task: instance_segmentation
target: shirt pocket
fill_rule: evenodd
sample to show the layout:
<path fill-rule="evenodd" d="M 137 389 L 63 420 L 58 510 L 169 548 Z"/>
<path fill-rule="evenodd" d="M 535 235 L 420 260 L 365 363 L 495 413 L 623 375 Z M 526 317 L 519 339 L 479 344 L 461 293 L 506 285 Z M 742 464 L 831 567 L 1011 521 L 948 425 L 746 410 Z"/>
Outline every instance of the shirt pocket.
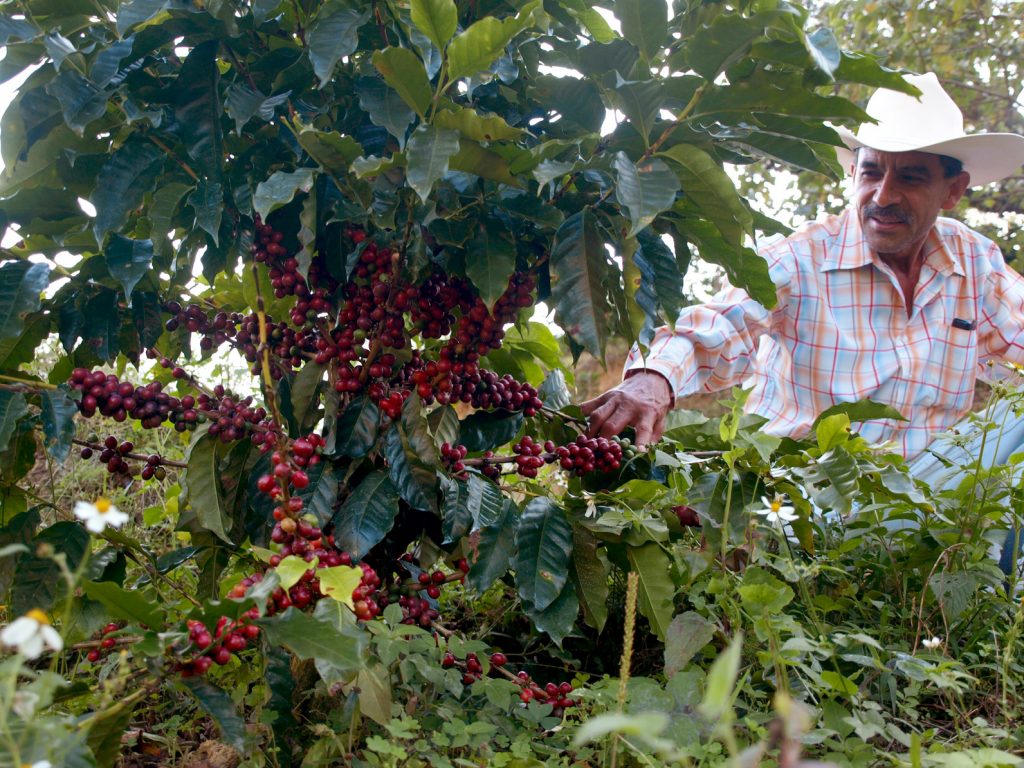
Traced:
<path fill-rule="evenodd" d="M 955 411 L 965 410 L 972 403 L 977 372 L 977 333 L 975 319 L 969 316 L 958 318 L 948 317 L 941 327 L 941 332 L 932 339 L 922 377 L 922 405 L 936 405 Z"/>

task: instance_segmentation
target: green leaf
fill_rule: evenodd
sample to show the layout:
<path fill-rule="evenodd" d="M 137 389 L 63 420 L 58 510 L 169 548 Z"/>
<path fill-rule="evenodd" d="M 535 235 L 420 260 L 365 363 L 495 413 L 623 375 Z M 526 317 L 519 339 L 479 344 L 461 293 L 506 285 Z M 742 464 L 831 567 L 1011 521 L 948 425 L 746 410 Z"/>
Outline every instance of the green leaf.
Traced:
<path fill-rule="evenodd" d="M 483 594 L 495 580 L 507 571 L 516 546 L 516 532 L 518 524 L 518 510 L 512 500 L 504 499 L 502 506 L 502 512 L 492 525 L 482 528 L 479 532 L 475 549 L 471 551 L 468 557 L 471 567 L 467 577 L 468 584 L 479 594 Z"/>
<path fill-rule="evenodd" d="M 108 242 L 104 250 L 104 258 L 109 274 L 120 282 L 124 290 L 126 301 L 131 304 L 132 292 L 137 283 L 150 271 L 153 258 L 153 244 L 151 240 L 134 240 L 115 233 Z"/>
<path fill-rule="evenodd" d="M 308 54 L 321 89 L 331 80 L 335 66 L 340 59 L 355 52 L 358 45 L 358 30 L 370 17 L 369 9 L 361 11 L 346 7 L 343 3 L 333 0 L 323 5 L 310 26 L 308 34 Z"/>
<path fill-rule="evenodd" d="M 557 231 L 551 254 L 551 287 L 557 322 L 571 338 L 596 357 L 602 360 L 608 333 L 608 316 L 611 310 L 607 295 L 606 281 L 610 279 L 607 253 L 593 213 L 587 208 L 567 218 Z"/>
<path fill-rule="evenodd" d="M 268 122 L 274 118 L 277 107 L 286 103 L 291 92 L 289 91 L 269 97 L 245 83 L 232 83 L 227 90 L 225 100 L 226 113 L 235 121 L 236 132 L 240 137 L 243 128 L 248 121 L 258 115 L 263 121 Z"/>
<path fill-rule="evenodd" d="M 583 610 L 586 622 L 600 634 L 608 618 L 609 570 L 607 559 L 600 549 L 600 542 L 595 535 L 581 525 L 573 525 L 573 547 L 571 575 Z"/>
<path fill-rule="evenodd" d="M 765 11 L 746 17 L 738 13 L 722 13 L 717 16 L 697 34 L 689 38 L 685 53 L 688 66 L 709 81 L 714 81 L 716 77 L 749 52 L 751 43 L 765 37 L 766 28 L 772 26 L 773 21 L 792 13 L 788 11 Z"/>
<path fill-rule="evenodd" d="M 140 138 L 132 138 L 112 154 L 99 172 L 95 189 L 90 199 L 96 210 L 93 228 L 97 243 L 102 243 L 106 233 L 121 226 L 129 213 L 140 206 L 146 193 L 152 189 L 163 167 L 164 155 L 156 146 Z"/>
<path fill-rule="evenodd" d="M 764 569 L 757 567 L 751 567 L 744 573 L 743 582 L 737 589 L 744 609 L 754 616 L 763 615 L 778 615 L 792 601 L 795 595 L 793 589 Z"/>
<path fill-rule="evenodd" d="M 56 389 L 41 392 L 41 411 L 46 447 L 56 461 L 63 462 L 68 456 L 75 431 L 75 418 L 78 413 L 77 405 L 69 395 L 65 384 Z"/>
<path fill-rule="evenodd" d="M 212 237 L 215 245 L 219 245 L 219 234 L 224 208 L 224 200 L 223 189 L 220 183 L 205 178 L 200 180 L 197 187 L 189 196 L 187 202 L 195 211 L 197 224 Z"/>
<path fill-rule="evenodd" d="M 666 97 L 664 82 L 659 80 L 625 81 L 617 75 L 616 88 L 610 93 L 615 105 L 633 126 L 644 142 L 645 146 L 649 146 L 652 128 Z"/>
<path fill-rule="evenodd" d="M 742 634 L 736 634 L 725 651 L 718 655 L 708 674 L 703 698 L 697 709 L 708 722 L 715 722 L 723 717 L 730 706 L 733 690 L 739 671 L 743 642 Z"/>
<path fill-rule="evenodd" d="M 620 22 L 623 37 L 636 45 L 645 61 L 650 62 L 666 42 L 668 35 L 668 10 L 665 0 L 616 0 L 613 10 Z"/>
<path fill-rule="evenodd" d="M 187 500 L 189 505 L 195 513 L 200 524 L 225 542 L 233 543 L 228 533 L 232 526 L 232 520 L 228 517 L 221 491 L 222 487 L 218 447 L 220 439 L 198 430 L 186 452 L 185 460 L 188 466 L 181 479 L 182 498 Z"/>
<path fill-rule="evenodd" d="M 127 31 L 138 25 L 151 20 L 170 4 L 170 0 L 133 0 L 118 6 L 117 11 L 116 27 L 118 35 L 123 37 Z"/>
<path fill-rule="evenodd" d="M 378 434 L 381 415 L 378 407 L 369 397 L 359 396 L 348 405 L 337 424 L 334 453 L 353 458 L 359 458 L 366 455 L 376 442 Z"/>
<path fill-rule="evenodd" d="M 473 283 L 487 307 L 492 308 L 498 299 L 507 289 L 509 280 L 516 267 L 516 248 L 513 233 L 507 229 L 501 221 L 495 218 L 488 218 L 477 222 L 473 238 L 467 243 L 466 264 L 466 275 Z"/>
<path fill-rule="evenodd" d="M 352 492 L 332 519 L 335 541 L 339 547 L 349 552 L 355 561 L 361 560 L 391 529 L 398 512 L 399 502 L 398 492 L 385 470 L 377 470 L 366 476 Z"/>
<path fill-rule="evenodd" d="M 120 701 L 98 711 L 86 721 L 88 729 L 86 741 L 97 765 L 115 765 L 123 751 L 122 738 L 131 720 L 136 703 Z"/>
<path fill-rule="evenodd" d="M 57 99 L 60 103 L 65 122 L 79 137 L 83 136 L 85 127 L 106 113 L 108 94 L 72 68 L 62 72 L 46 86 L 46 91 Z"/>
<path fill-rule="evenodd" d="M 267 180 L 260 182 L 257 186 L 253 201 L 253 210 L 265 220 L 271 212 L 291 202 L 298 192 L 307 193 L 312 189 L 316 171 L 310 168 L 300 168 L 292 172 L 276 171 Z"/>
<path fill-rule="evenodd" d="M 313 425 L 308 422 L 319 421 L 318 415 L 319 392 L 327 366 L 311 360 L 306 362 L 296 375 L 291 385 L 291 400 L 290 404 L 292 415 L 302 434 L 306 434 Z"/>
<path fill-rule="evenodd" d="M 310 480 L 310 484 L 297 495 L 304 500 L 304 510 L 316 516 L 319 525 L 325 526 L 333 514 L 339 491 L 340 481 L 338 470 L 332 462 L 322 461 L 307 470 L 307 474 Z"/>
<path fill-rule="evenodd" d="M 738 247 L 726 242 L 718 228 L 712 222 L 689 219 L 680 232 L 696 244 L 702 258 L 723 268 L 731 284 L 744 289 L 753 298 L 767 308 L 773 308 L 777 302 L 776 286 L 772 282 L 765 259 L 749 247 Z"/>
<path fill-rule="evenodd" d="M 583 25 L 597 43 L 607 43 L 618 39 L 618 35 L 601 13 L 583 0 L 562 0 L 561 5 L 578 21 Z"/>
<path fill-rule="evenodd" d="M 28 412 L 27 400 L 22 393 L 5 390 L 0 390 L 0 454 L 6 451 L 18 420 Z"/>
<path fill-rule="evenodd" d="M 650 622 L 652 628 L 659 639 L 664 642 L 674 611 L 675 586 L 671 578 L 671 561 L 661 546 L 652 542 L 640 547 L 631 547 L 627 550 L 631 567 L 639 576 L 639 598 L 640 611 Z"/>
<path fill-rule="evenodd" d="M 411 0 L 410 9 L 412 22 L 434 45 L 437 49 L 443 51 L 449 41 L 456 32 L 458 20 L 458 14 L 456 6 L 453 0 Z"/>
<path fill-rule="evenodd" d="M 215 39 L 198 44 L 188 55 L 180 70 L 173 91 L 175 98 L 175 116 L 180 137 L 200 176 L 220 184 L 225 156 L 221 123 L 222 108 L 219 97 L 218 84 L 220 79 L 216 56 L 221 43 Z"/>
<path fill-rule="evenodd" d="M 845 415 L 850 422 L 860 422 L 874 420 L 889 419 L 899 421 L 906 421 L 905 417 L 897 410 L 889 405 L 868 400 L 862 400 L 854 403 L 839 403 L 827 409 L 818 415 L 814 423 L 814 427 L 826 419 L 839 415 Z"/>
<path fill-rule="evenodd" d="M 579 611 L 579 603 L 574 585 L 571 581 L 566 583 L 565 587 L 552 604 L 542 611 L 530 606 L 525 607 L 527 614 L 531 619 L 538 630 L 546 632 L 560 648 L 564 638 L 573 630 Z"/>
<path fill-rule="evenodd" d="M 776 115 L 785 115 L 837 122 L 869 122 L 870 118 L 861 108 L 848 100 L 838 96 L 824 96 L 796 87 L 777 76 L 761 73 L 738 83 L 732 83 L 727 86 L 712 86 L 704 94 L 693 113 L 693 117 L 704 116 L 713 116 L 728 124 L 747 119 L 751 114 L 766 113 Z"/>
<path fill-rule="evenodd" d="M 404 401 L 401 413 L 401 426 L 409 447 L 422 464 L 435 468 L 440 467 L 440 458 L 437 447 L 430 433 L 428 421 L 423 411 L 422 401 L 418 394 L 414 393 Z"/>
<path fill-rule="evenodd" d="M 485 16 L 476 21 L 464 31 L 451 40 L 448 46 L 448 76 L 452 81 L 471 76 L 489 68 L 502 53 L 513 37 L 534 22 L 534 15 L 540 8 L 541 4 L 539 0 L 534 0 L 524 5 L 515 17 L 500 20 L 492 16 Z"/>
<path fill-rule="evenodd" d="M 50 334 L 51 319 L 49 315 L 41 313 L 34 313 L 27 317 L 24 326 L 24 331 L 19 335 L 7 337 L 0 336 L 0 370 L 15 371 L 22 365 L 34 359 L 38 345 Z"/>
<path fill-rule="evenodd" d="M 709 220 L 713 222 L 730 245 L 741 248 L 747 235 L 753 235 L 753 217 L 742 201 L 732 180 L 707 152 L 691 144 L 678 144 L 658 154 L 671 160 L 681 183 L 683 192 Z"/>
<path fill-rule="evenodd" d="M 389 47 L 374 53 L 372 60 L 374 65 L 389 86 L 423 119 L 430 106 L 432 91 L 423 63 L 412 51 L 406 48 Z"/>
<path fill-rule="evenodd" d="M 166 184 L 161 184 L 159 188 L 154 191 L 149 212 L 149 218 L 151 225 L 150 237 L 153 241 L 155 253 L 167 258 L 171 255 L 172 239 L 169 235 L 174 228 L 173 222 L 179 203 L 192 188 L 188 185 L 180 182 L 171 182 Z"/>
<path fill-rule="evenodd" d="M 415 112 L 406 103 L 402 97 L 381 78 L 375 77 L 360 77 L 356 84 L 356 89 L 362 109 L 367 112 L 373 124 L 384 128 L 398 140 L 400 147 L 404 148 L 406 143 L 406 135 L 409 126 L 415 118 Z M 379 162 L 383 163 L 387 160 L 382 158 Z M 370 175 L 375 175 L 376 170 Z"/>
<path fill-rule="evenodd" d="M 555 601 L 564 589 L 569 575 L 573 541 L 573 529 L 562 508 L 552 500 L 544 497 L 538 497 L 531 500 L 524 508 L 516 536 L 517 551 L 514 565 L 519 595 L 523 602 L 534 611 L 543 611 Z"/>
<path fill-rule="evenodd" d="M 331 621 L 318 612 L 310 616 L 291 607 L 273 618 L 262 619 L 257 622 L 266 633 L 270 643 L 285 646 L 301 659 L 315 659 L 319 662 L 324 662 L 346 673 L 355 673 L 362 665 L 361 650 L 357 640 L 345 634 Z"/>
<path fill-rule="evenodd" d="M 253 0 L 252 5 L 252 12 L 254 20 L 256 24 L 261 24 L 273 14 L 280 6 L 284 0 Z"/>
<path fill-rule="evenodd" d="M 620 152 L 616 154 L 615 167 L 617 180 L 616 195 L 619 201 L 628 211 L 632 226 L 627 236 L 632 237 L 639 231 L 649 226 L 660 213 L 671 207 L 680 188 L 679 180 L 663 161 L 657 158 L 650 159 L 638 166 L 631 161 L 625 153 Z"/>
<path fill-rule="evenodd" d="M 485 148 L 478 143 L 467 138 L 463 138 L 459 144 L 459 150 L 449 159 L 449 169 L 471 174 L 512 187 L 524 188 L 523 182 L 511 173 L 509 164 L 497 153 Z M 438 120 L 438 124 L 444 123 L 444 120 Z"/>
<path fill-rule="evenodd" d="M 165 626 L 165 614 L 155 603 L 153 599 L 136 590 L 127 590 L 112 581 L 83 581 L 82 588 L 91 599 L 101 602 L 114 618 L 121 619 L 134 624 L 146 625 L 149 629 L 160 630 Z"/>
<path fill-rule="evenodd" d="M 293 555 L 289 555 L 281 559 L 278 565 L 274 568 L 274 572 L 278 577 L 280 587 L 285 590 L 289 590 L 300 581 L 306 570 L 317 567 L 315 563 L 306 561 L 303 557 Z"/>
<path fill-rule="evenodd" d="M 561 370 L 555 369 L 548 373 L 538 391 L 538 396 L 547 408 L 558 410 L 565 407 L 571 403 L 571 397 L 564 374 Z"/>
<path fill-rule="evenodd" d="M 220 740 L 239 751 L 244 751 L 246 740 L 246 724 L 244 719 L 239 713 L 230 695 L 222 689 L 199 677 L 179 678 L 182 685 L 188 689 L 200 706 L 211 718 L 220 730 Z"/>
<path fill-rule="evenodd" d="M 466 506 L 471 518 L 472 524 L 474 529 L 484 528 L 496 524 L 500 519 L 504 511 L 504 497 L 496 484 L 478 475 L 471 474 L 467 481 L 467 491 Z"/>
<path fill-rule="evenodd" d="M 713 623 L 694 611 L 688 611 L 674 617 L 666 632 L 664 658 L 664 671 L 666 678 L 670 679 L 687 665 L 696 654 L 713 639 L 715 627 Z"/>
<path fill-rule="evenodd" d="M 517 141 L 522 138 L 525 133 L 522 129 L 512 127 L 502 117 L 491 114 L 481 115 L 471 108 L 457 106 L 453 109 L 443 109 L 437 112 L 434 118 L 434 124 L 440 127 L 458 131 L 461 136 L 477 142 L 512 141 Z"/>
<path fill-rule="evenodd" d="M 342 565 L 318 569 L 317 574 L 321 591 L 331 599 L 346 605 L 351 609 L 354 605 L 353 594 L 354 590 L 360 586 L 364 573 L 361 568 Z"/>
<path fill-rule="evenodd" d="M 469 452 L 492 450 L 511 441 L 519 431 L 524 421 L 523 413 L 511 413 L 503 411 L 475 411 L 460 422 L 459 443 L 466 446 Z"/>
<path fill-rule="evenodd" d="M 30 552 L 20 555 L 17 562 L 16 575 L 11 592 L 10 615 L 19 616 L 34 608 L 49 611 L 66 590 L 66 582 L 58 565 L 50 557 L 39 557 L 35 553 L 40 545 L 49 545 L 55 553 L 65 555 L 67 568 L 74 572 L 87 555 L 91 542 L 91 537 L 84 527 L 76 522 L 61 521 L 38 533 L 32 541 Z"/>
<path fill-rule="evenodd" d="M 38 311 L 41 305 L 40 295 L 49 285 L 50 268 L 47 264 L 18 261 L 0 265 L 0 338 L 6 338 L 20 336 L 25 328 L 25 318 L 30 313 Z"/>
<path fill-rule="evenodd" d="M 424 202 L 428 198 L 435 182 L 448 171 L 449 159 L 459 150 L 459 136 L 457 132 L 429 125 L 419 125 L 408 141 L 406 175 L 408 183 Z"/>
<path fill-rule="evenodd" d="M 392 700 L 390 684 L 390 676 L 387 669 L 379 664 L 373 667 L 365 667 L 360 670 L 356 679 L 356 685 L 359 690 L 360 712 L 380 725 L 386 726 L 392 722 Z"/>
<path fill-rule="evenodd" d="M 425 463 L 412 447 L 407 434 L 401 424 L 395 423 L 386 435 L 384 450 L 391 478 L 402 499 L 415 509 L 438 511 L 436 494 L 437 472 Z"/>
<path fill-rule="evenodd" d="M 801 469 L 794 471 L 804 482 L 805 491 L 821 509 L 831 509 L 843 515 L 849 514 L 852 510 L 853 499 L 857 496 L 859 485 L 860 469 L 856 460 L 843 446 L 838 446 L 818 458 L 815 463 L 805 469 Z"/>
<path fill-rule="evenodd" d="M 638 234 L 638 247 L 631 257 L 640 274 L 640 283 L 636 290 L 635 300 L 650 320 L 653 327 L 667 323 L 673 323 L 683 304 L 684 287 L 683 276 L 680 272 L 676 257 L 669 249 L 661 238 L 653 232 L 647 231 Z M 664 314 L 659 314 L 659 308 Z"/>
<path fill-rule="evenodd" d="M 357 141 L 350 136 L 346 136 L 334 131 L 321 131 L 305 127 L 298 131 L 297 138 L 300 145 L 315 162 L 328 173 L 335 176 L 341 176 L 345 174 L 352 162 L 363 154 L 363 149 Z"/>

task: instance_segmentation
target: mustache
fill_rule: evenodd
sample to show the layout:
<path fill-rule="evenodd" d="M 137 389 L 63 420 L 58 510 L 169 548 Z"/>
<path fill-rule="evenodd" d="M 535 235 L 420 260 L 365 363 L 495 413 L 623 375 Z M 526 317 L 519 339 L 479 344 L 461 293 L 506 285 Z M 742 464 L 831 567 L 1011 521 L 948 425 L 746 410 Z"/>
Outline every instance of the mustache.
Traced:
<path fill-rule="evenodd" d="M 867 204 L 863 210 L 863 216 L 871 218 L 880 218 L 890 220 L 896 220 L 902 223 L 908 223 L 910 217 L 905 211 L 897 206 L 880 206 L 873 204 Z"/>

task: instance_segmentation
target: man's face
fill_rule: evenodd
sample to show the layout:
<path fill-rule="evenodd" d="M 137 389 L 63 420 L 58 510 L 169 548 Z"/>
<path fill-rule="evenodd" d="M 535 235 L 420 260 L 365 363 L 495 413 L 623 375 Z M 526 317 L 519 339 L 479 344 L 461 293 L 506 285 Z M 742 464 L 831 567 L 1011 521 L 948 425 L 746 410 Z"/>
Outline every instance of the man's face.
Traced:
<path fill-rule="evenodd" d="M 897 153 L 884 152 L 861 147 L 856 156 L 853 197 L 861 227 L 870 248 L 881 256 L 886 256 L 896 260 L 913 260 L 919 252 L 940 211 L 954 208 L 969 183 L 969 174 L 962 173 L 955 177 L 945 178 L 938 155 L 918 151 Z"/>

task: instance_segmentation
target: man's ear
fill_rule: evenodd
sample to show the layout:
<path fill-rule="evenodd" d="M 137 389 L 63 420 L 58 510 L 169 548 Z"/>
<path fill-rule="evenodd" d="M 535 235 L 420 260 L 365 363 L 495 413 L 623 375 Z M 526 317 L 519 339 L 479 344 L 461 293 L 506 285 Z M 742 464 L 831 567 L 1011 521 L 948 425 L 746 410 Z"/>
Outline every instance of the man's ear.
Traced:
<path fill-rule="evenodd" d="M 965 171 L 961 171 L 957 176 L 950 180 L 947 196 L 942 206 L 942 210 L 950 210 L 954 208 L 962 197 L 967 189 L 970 185 L 970 177 L 969 173 Z"/>

